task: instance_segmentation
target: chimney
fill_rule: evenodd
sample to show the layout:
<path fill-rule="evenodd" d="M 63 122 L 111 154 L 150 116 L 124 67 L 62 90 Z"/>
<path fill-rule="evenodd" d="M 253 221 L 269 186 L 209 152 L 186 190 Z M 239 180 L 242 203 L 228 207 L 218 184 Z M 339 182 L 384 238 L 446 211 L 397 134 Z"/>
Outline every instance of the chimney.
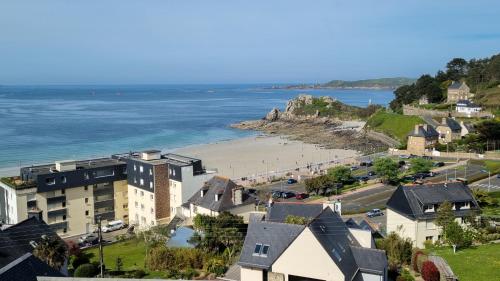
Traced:
<path fill-rule="evenodd" d="M 415 129 L 414 133 L 416 134 L 420 133 L 419 132 L 420 125 L 418 123 L 416 126 L 415 124 Z"/>
<path fill-rule="evenodd" d="M 28 218 L 32 218 L 33 217 L 37 219 L 39 221 L 43 221 L 43 217 L 42 212 L 43 214 L 42 210 L 36 209 L 32 209 L 28 211 Z"/>
<path fill-rule="evenodd" d="M 334 201 L 328 201 L 324 203 L 323 204 L 323 209 L 325 209 L 329 207 L 333 211 L 341 215 L 341 201 L 337 199 Z"/>
<path fill-rule="evenodd" d="M 428 125 L 427 124 L 423 124 L 423 127 L 426 132 L 428 129 Z"/>
<path fill-rule="evenodd" d="M 233 204 L 236 205 L 241 205 L 243 202 L 243 188 L 241 187 L 237 187 L 232 190 L 233 195 L 232 193 Z"/>
<path fill-rule="evenodd" d="M 447 120 L 444 116 L 442 119 L 442 124 L 445 125 L 446 125 L 446 120 Z"/>

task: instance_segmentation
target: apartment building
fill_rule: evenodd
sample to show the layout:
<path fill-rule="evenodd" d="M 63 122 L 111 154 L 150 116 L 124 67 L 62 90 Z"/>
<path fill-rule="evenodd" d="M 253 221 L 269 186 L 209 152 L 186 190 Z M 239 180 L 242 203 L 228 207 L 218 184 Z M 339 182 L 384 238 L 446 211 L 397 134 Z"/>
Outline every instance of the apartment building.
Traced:
<path fill-rule="evenodd" d="M 426 240 L 435 242 L 441 239 L 441 228 L 435 224 L 438 209 L 441 203 L 447 201 L 453 204 L 453 210 L 456 220 L 460 224 L 465 224 L 464 219 L 472 213 L 479 211 L 479 206 L 468 187 L 460 182 L 453 182 L 451 183 L 446 183 L 422 185 L 411 185 L 398 187 L 389 200 L 387 204 L 387 233 L 394 232 L 398 233 L 402 237 L 411 239 L 414 246 L 422 248 Z"/>
<path fill-rule="evenodd" d="M 43 220 L 62 237 L 78 235 L 92 231 L 99 216 L 104 222 L 117 219 L 128 220 L 128 209 L 126 163 L 117 159 L 109 158 L 100 158 L 80 161 L 69 160 L 65 161 L 57 161 L 51 164 L 24 167 L 20 169 L 20 176 L 2 178 L 0 185 L 0 201 L 3 206 L 0 219 L 9 224 L 17 223 L 28 218 L 28 211 L 36 209 L 42 212 Z"/>
<path fill-rule="evenodd" d="M 147 150 L 147 151 L 131 153 L 127 155 L 115 155 L 120 159 L 124 159 L 127 163 L 129 206 L 129 213 L 131 222 L 141 228 L 148 228 L 148 227 L 169 222 L 178 212 L 181 212 L 181 207 L 208 179 L 211 174 L 206 172 L 203 167 L 201 160 L 174 154 L 163 154 L 158 150 Z"/>

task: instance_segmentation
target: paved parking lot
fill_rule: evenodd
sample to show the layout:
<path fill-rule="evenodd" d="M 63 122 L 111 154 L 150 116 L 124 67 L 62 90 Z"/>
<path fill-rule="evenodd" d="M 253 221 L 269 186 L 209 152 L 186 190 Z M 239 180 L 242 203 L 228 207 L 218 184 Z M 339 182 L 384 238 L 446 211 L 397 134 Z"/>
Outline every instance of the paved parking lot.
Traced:
<path fill-rule="evenodd" d="M 494 175 L 490 177 L 490 179 L 487 178 L 477 182 L 470 184 L 470 187 L 473 188 L 479 188 L 484 190 L 495 191 L 500 191 L 500 178 L 499 178 L 495 175 Z"/>

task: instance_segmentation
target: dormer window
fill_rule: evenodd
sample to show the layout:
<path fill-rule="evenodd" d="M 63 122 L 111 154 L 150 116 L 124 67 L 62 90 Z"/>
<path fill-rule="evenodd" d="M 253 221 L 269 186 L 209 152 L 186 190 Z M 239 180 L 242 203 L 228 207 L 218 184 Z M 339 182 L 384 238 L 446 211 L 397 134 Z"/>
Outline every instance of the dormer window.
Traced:
<path fill-rule="evenodd" d="M 201 190 L 200 191 L 200 197 L 203 197 L 207 192 L 208 191 L 203 189 Z"/>
<path fill-rule="evenodd" d="M 220 198 L 220 194 L 215 194 L 215 200 L 216 202 L 219 201 Z"/>
<path fill-rule="evenodd" d="M 424 213 L 428 213 L 435 212 L 434 205 L 424 205 Z"/>

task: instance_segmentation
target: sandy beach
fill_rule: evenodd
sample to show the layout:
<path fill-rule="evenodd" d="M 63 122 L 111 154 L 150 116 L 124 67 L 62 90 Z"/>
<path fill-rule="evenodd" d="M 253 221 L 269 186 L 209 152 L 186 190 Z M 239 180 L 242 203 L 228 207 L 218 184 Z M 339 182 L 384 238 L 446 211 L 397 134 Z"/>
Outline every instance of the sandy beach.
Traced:
<path fill-rule="evenodd" d="M 322 148 L 317 145 L 304 143 L 300 141 L 292 141 L 280 136 L 256 136 L 232 140 L 209 144 L 193 146 L 176 150 L 175 153 L 187 155 L 197 158 L 202 159 L 204 166 L 208 169 L 217 169 L 219 174 L 232 178 L 251 177 L 258 175 L 268 174 L 304 167 L 312 163 L 323 163 L 333 161 L 344 162 L 348 159 L 359 155 L 357 151 L 352 150 L 336 149 L 326 149 Z"/>

